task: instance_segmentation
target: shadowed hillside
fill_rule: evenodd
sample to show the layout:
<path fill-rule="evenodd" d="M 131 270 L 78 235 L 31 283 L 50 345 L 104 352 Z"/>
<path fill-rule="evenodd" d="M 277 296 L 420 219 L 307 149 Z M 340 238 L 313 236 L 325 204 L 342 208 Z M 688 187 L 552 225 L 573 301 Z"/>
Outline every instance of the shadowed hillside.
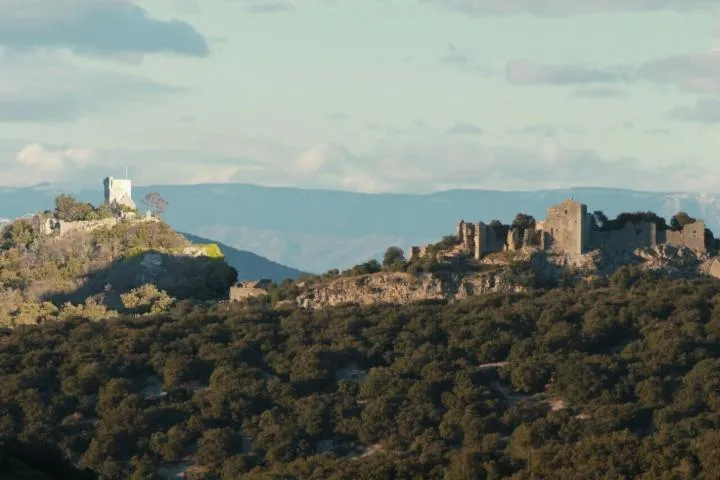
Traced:
<path fill-rule="evenodd" d="M 86 281 L 73 291 L 46 295 L 41 298 L 61 306 L 67 302 L 78 304 L 95 297 L 102 304 L 114 309 L 123 309 L 122 296 L 144 285 L 151 285 L 175 299 L 214 300 L 226 298 L 229 286 L 237 280 L 236 271 L 223 260 L 170 254 L 159 250 L 151 249 L 141 253 L 122 256 L 108 265 L 88 273 Z"/>
<path fill-rule="evenodd" d="M 61 451 L 55 447 L 47 445 L 30 445 L 18 442 L 0 443 L 0 478 L 4 480 L 95 480 L 99 477 L 93 472 L 86 470 L 79 470 L 64 458 Z"/>

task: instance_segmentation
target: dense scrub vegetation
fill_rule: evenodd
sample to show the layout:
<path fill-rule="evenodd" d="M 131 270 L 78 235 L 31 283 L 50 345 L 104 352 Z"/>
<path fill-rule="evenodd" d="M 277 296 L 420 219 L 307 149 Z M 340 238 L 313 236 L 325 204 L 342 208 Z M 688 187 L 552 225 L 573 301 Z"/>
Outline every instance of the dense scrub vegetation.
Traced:
<path fill-rule="evenodd" d="M 720 470 L 720 284 L 710 279 L 672 280 L 623 268 L 609 280 L 512 296 L 490 296 L 450 305 L 434 303 L 364 308 L 349 306 L 314 312 L 225 304 L 203 307 L 182 301 L 168 312 L 96 322 L 81 319 L 16 328 L 0 338 L 0 439 L 59 446 L 68 459 L 109 479 L 152 479 L 159 468 L 188 461 L 194 478 L 253 479 L 500 479 L 718 479 Z"/>
<path fill-rule="evenodd" d="M 122 296 L 126 294 L 145 296 L 147 301 L 162 297 L 208 299 L 221 298 L 227 294 L 228 287 L 237 277 L 237 272 L 224 262 L 219 252 L 210 252 L 214 257 L 191 258 L 175 255 L 175 251 L 191 244 L 163 221 L 142 222 L 122 221 L 115 225 L 88 231 L 76 231 L 62 236 L 46 235 L 43 231 L 43 216 L 17 220 L 0 230 L 0 326 L 60 319 L 76 314 L 78 308 L 85 311 L 84 316 L 96 319 L 108 318 L 111 314 L 110 310 L 128 310 Z M 146 253 L 154 253 L 161 265 L 158 267 L 144 263 Z M 153 292 L 142 286 L 149 283 L 157 287 Z"/>
<path fill-rule="evenodd" d="M 56 219 L 64 221 L 91 221 L 120 216 L 125 213 L 138 213 L 137 209 L 135 209 L 114 202 L 111 204 L 104 203 L 96 207 L 92 203 L 78 202 L 73 196 L 64 194 L 58 196 L 55 200 L 55 211 L 46 213 L 51 215 Z"/>

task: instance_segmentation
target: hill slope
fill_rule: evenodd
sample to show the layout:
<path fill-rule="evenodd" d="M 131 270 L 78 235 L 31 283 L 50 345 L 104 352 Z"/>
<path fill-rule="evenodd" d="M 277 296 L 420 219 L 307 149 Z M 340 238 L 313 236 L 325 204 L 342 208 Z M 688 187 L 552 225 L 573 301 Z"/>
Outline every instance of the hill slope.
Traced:
<path fill-rule="evenodd" d="M 239 280 L 254 280 L 265 278 L 272 280 L 273 282 L 280 283 L 286 279 L 296 279 L 307 274 L 301 271 L 272 261 L 248 251 L 243 251 L 221 243 L 194 235 L 186 233 L 180 233 L 194 244 L 203 244 L 214 243 L 218 245 L 223 253 L 226 262 L 237 270 Z"/>
<path fill-rule="evenodd" d="M 408 246 L 429 243 L 453 230 L 456 222 L 462 218 L 469 221 L 488 221 L 495 218 L 508 224 L 519 211 L 544 219 L 548 207 L 571 197 L 587 204 L 590 210 L 602 209 L 610 218 L 622 212 L 651 210 L 667 218 L 681 210 L 704 220 L 713 231 L 720 232 L 720 195 L 650 192 L 615 189 L 585 188 L 533 191 L 458 190 L 423 195 L 409 194 L 365 194 L 337 191 L 266 187 L 242 184 L 199 185 L 135 187 L 134 196 L 139 201 L 148 191 L 157 191 L 171 203 L 164 219 L 177 230 L 220 241 L 234 248 L 251 251 L 266 258 L 310 272 L 321 273 L 333 268 L 345 268 L 380 255 L 388 245 Z M 44 208 L 59 191 L 51 186 L 45 185 L 37 188 L 0 188 L 0 217 L 15 217 Z M 102 196 L 101 189 L 76 192 L 79 199 L 98 202 Z"/>
<path fill-rule="evenodd" d="M 718 479 L 720 471 L 720 283 L 707 279 L 675 280 L 644 274 L 612 276 L 607 282 L 510 295 L 471 298 L 451 305 L 426 304 L 335 308 L 323 312 L 277 311 L 231 304 L 190 308 L 182 304 L 162 314 L 139 318 L 127 316 L 105 322 L 74 321 L 21 328 L 0 337 L 0 451 L 4 441 L 48 442 L 59 446 L 66 457 L 106 479 L 153 478 L 186 471 L 189 478 L 268 479 L 534 479 Z"/>
<path fill-rule="evenodd" d="M 202 301 L 227 298 L 230 285 L 237 279 L 237 272 L 225 262 L 217 245 L 194 245 L 163 222 L 152 219 L 119 220 L 111 217 L 100 220 L 67 222 L 62 225 L 74 227 L 67 231 L 45 231 L 45 220 L 52 222 L 60 221 L 51 216 L 39 215 L 31 219 L 16 220 L 0 230 L 0 326 L 14 326 L 81 316 L 98 320 L 114 316 L 117 312 L 140 313 L 161 310 L 177 300 L 190 299 Z"/>

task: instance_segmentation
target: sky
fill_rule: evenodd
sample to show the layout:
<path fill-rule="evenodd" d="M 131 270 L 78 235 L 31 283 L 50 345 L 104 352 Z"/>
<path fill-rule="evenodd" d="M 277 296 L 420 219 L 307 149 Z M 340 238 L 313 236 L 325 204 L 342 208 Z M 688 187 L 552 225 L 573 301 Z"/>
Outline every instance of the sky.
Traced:
<path fill-rule="evenodd" d="M 533 189 L 597 186 L 661 191 L 720 192 L 720 7 L 715 0 L 0 0 L 0 186 L 27 186 L 45 182 L 101 186 L 102 177 L 130 175 L 135 184 L 245 183 L 374 192 L 428 192 L 458 188 Z"/>

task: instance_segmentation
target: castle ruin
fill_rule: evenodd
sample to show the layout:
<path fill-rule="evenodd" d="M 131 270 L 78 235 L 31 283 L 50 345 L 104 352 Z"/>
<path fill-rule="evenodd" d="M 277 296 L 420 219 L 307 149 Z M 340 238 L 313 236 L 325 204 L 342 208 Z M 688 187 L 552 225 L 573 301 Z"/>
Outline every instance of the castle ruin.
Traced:
<path fill-rule="evenodd" d="M 699 254 L 707 254 L 715 240 L 702 220 L 696 220 L 677 229 L 670 229 L 662 219 L 651 214 L 625 214 L 620 221 L 606 222 L 610 225 L 600 225 L 594 215 L 587 212 L 587 206 L 574 200 L 569 199 L 561 203 L 550 207 L 545 220 L 535 222 L 522 228 L 495 221 L 489 224 L 460 221 L 457 226 L 456 236 L 457 250 L 479 260 L 485 255 L 505 251 L 516 251 L 524 248 L 553 253 L 577 256 L 596 250 L 624 252 L 664 245 L 688 248 Z M 410 259 L 422 257 L 426 248 L 410 247 Z"/>
<path fill-rule="evenodd" d="M 55 234 L 60 237 L 77 231 L 88 232 L 102 228 L 109 228 L 123 221 L 148 222 L 152 222 L 159 221 L 159 219 L 150 215 L 148 211 L 145 216 L 138 217 L 134 211 L 125 211 L 116 216 L 92 220 L 83 220 L 67 221 L 52 217 L 44 218 L 43 222 L 43 232 L 47 235 L 51 235 Z M 112 177 L 107 177 L 103 179 L 104 191 L 104 199 L 106 204 L 111 205 L 114 203 L 118 205 L 136 209 L 136 205 L 132 198 L 131 180 L 127 179 L 116 179 Z"/>
<path fill-rule="evenodd" d="M 106 204 L 111 204 L 115 202 L 119 205 L 125 206 L 136 210 L 136 205 L 132 198 L 132 187 L 130 179 L 116 179 L 112 177 L 106 177 L 103 182 L 104 186 L 104 196 Z"/>

